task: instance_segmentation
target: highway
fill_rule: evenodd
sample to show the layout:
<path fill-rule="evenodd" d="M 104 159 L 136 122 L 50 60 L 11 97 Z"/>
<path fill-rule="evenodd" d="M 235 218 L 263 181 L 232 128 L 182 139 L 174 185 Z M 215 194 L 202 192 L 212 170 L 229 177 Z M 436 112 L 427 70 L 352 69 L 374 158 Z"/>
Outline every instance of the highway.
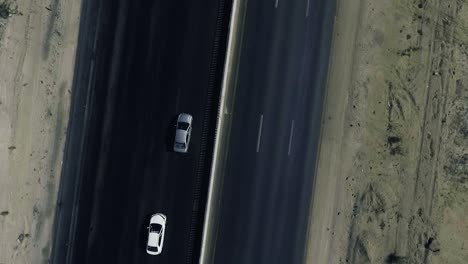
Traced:
<path fill-rule="evenodd" d="M 56 264 L 73 263 L 197 263 L 198 259 L 214 137 L 216 118 L 231 4 L 230 0 L 182 1 L 144 0 L 137 1 L 117 0 L 84 1 L 83 6 L 69 126 L 54 232 L 54 243 L 51 262 Z M 149 216 L 158 212 L 167 215 L 167 225 L 163 253 L 158 256 L 149 256 L 145 250 Z M 172 151 L 175 119 L 180 112 L 190 113 L 194 117 L 192 138 L 188 154 L 177 154 Z"/>
<path fill-rule="evenodd" d="M 216 232 L 214 256 L 210 257 L 212 263 L 235 264 L 267 264 L 302 263 L 303 259 L 314 173 L 320 129 L 323 96 L 326 83 L 329 53 L 335 8 L 335 1 L 319 0 L 296 0 L 256 1 L 248 0 L 238 76 L 236 88 L 229 141 L 227 145 L 226 164 L 224 170 Z"/>

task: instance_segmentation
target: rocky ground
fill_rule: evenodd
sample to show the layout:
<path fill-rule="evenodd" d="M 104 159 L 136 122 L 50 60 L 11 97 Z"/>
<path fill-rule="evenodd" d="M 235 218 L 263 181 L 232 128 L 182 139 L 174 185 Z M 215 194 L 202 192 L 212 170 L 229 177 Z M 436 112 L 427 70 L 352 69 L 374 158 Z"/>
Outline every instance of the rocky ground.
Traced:
<path fill-rule="evenodd" d="M 33 263 L 47 263 L 51 248 L 52 228 L 54 216 L 68 116 L 79 22 L 81 0 L 22 0 L 10 1 L 0 0 L 0 264 Z"/>
<path fill-rule="evenodd" d="M 325 112 L 323 118 L 322 140 L 311 218 L 307 263 L 468 263 L 468 0 L 341 0 L 338 6 Z"/>

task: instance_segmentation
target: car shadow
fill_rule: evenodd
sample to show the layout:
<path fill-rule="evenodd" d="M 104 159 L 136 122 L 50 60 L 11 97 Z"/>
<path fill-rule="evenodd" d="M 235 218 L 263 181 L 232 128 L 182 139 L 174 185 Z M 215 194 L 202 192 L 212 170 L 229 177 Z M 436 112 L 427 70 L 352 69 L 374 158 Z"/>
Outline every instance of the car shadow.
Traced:
<path fill-rule="evenodd" d="M 175 136 L 175 128 L 177 120 L 177 116 L 174 116 L 168 124 L 167 123 L 166 129 L 165 148 L 167 152 L 173 152 L 173 148 Z"/>
<path fill-rule="evenodd" d="M 146 247 L 148 235 L 148 231 L 147 226 L 148 228 L 149 224 L 152 214 L 148 214 L 144 216 L 142 223 L 140 223 L 140 228 L 139 243 L 140 247 L 144 249 L 146 252 Z"/>

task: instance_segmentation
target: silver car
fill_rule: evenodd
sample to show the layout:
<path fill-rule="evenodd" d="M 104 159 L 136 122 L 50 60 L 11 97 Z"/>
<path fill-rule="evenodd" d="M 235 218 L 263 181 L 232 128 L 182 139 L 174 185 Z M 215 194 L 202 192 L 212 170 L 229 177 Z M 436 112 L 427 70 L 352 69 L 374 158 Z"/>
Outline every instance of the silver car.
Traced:
<path fill-rule="evenodd" d="M 164 238 L 166 223 L 166 216 L 160 213 L 152 215 L 148 228 L 148 237 L 146 250 L 148 254 L 153 255 L 157 255 L 161 254 L 163 247 Z"/>
<path fill-rule="evenodd" d="M 181 113 L 178 117 L 176 125 L 176 129 L 174 147 L 174 152 L 187 153 L 188 151 L 192 127 L 192 118 L 191 114 Z"/>

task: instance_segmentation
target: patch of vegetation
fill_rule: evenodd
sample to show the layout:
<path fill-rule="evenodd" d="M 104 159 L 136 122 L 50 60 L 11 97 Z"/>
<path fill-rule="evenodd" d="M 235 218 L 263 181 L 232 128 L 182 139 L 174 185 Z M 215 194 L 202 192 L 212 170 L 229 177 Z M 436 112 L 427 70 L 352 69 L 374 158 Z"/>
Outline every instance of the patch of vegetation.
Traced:
<path fill-rule="evenodd" d="M 390 151 L 390 154 L 393 155 L 402 155 L 403 153 L 401 146 L 401 138 L 397 136 L 388 136 L 387 138 L 387 142 L 386 144 Z"/>
<path fill-rule="evenodd" d="M 435 253 L 440 252 L 440 245 L 438 241 L 435 238 L 431 237 L 430 237 L 426 243 L 424 245 L 425 248 Z"/>
<path fill-rule="evenodd" d="M 468 182 L 468 154 L 464 154 L 458 155 L 451 153 L 449 155 L 449 160 L 448 164 L 444 166 L 444 170 L 451 176 L 451 180 L 455 182 L 463 184 L 464 183 Z"/>
<path fill-rule="evenodd" d="M 13 6 L 12 2 L 9 0 L 0 0 L 0 18 L 6 19 L 11 16 L 19 13 L 18 10 L 17 6 Z"/>
<path fill-rule="evenodd" d="M 385 260 L 385 263 L 391 264 L 394 263 L 405 263 L 405 258 L 401 256 L 396 255 L 395 253 L 390 253 L 392 254 L 389 254 Z"/>
<path fill-rule="evenodd" d="M 354 248 L 354 250 L 351 262 L 353 264 L 370 264 L 371 262 L 367 249 L 362 240 L 358 237 L 356 240 Z"/>
<path fill-rule="evenodd" d="M 384 197 L 378 191 L 374 190 L 374 188 L 371 184 L 367 189 L 362 195 L 359 202 L 362 207 L 363 211 L 372 213 L 377 216 L 382 213 L 385 213 L 385 209 L 386 205 Z"/>
<path fill-rule="evenodd" d="M 457 112 L 455 116 L 453 124 L 457 129 L 462 138 L 467 139 L 468 139 L 468 107 L 461 106 L 461 107 L 456 108 Z"/>
<path fill-rule="evenodd" d="M 413 52 L 421 50 L 421 47 L 410 47 L 405 49 L 404 50 L 398 51 L 397 50 L 397 55 L 402 56 L 406 56 L 410 57 Z"/>

